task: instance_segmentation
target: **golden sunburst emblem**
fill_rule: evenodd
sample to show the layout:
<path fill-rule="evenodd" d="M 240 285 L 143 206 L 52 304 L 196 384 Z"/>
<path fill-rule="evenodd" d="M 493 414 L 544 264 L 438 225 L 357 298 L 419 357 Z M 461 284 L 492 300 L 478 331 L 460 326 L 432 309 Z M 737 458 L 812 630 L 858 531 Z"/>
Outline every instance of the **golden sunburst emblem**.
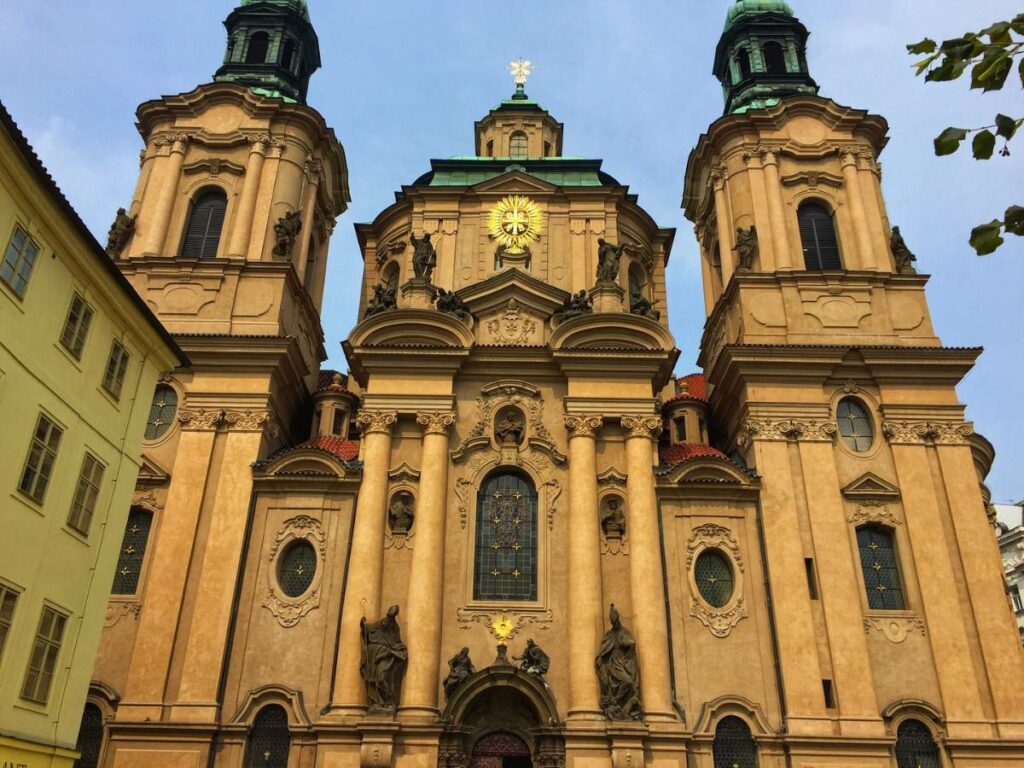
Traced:
<path fill-rule="evenodd" d="M 510 254 L 519 254 L 524 253 L 529 244 L 538 240 L 542 230 L 543 218 L 540 206 L 527 196 L 516 195 L 507 197 L 498 202 L 490 212 L 488 219 L 488 226 L 490 235 L 504 251 Z"/>

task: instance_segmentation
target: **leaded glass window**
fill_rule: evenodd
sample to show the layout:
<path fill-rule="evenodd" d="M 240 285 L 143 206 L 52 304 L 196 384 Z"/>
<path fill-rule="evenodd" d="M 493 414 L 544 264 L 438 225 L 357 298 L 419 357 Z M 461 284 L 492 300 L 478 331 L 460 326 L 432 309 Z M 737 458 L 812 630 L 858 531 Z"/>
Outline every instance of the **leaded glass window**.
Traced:
<path fill-rule="evenodd" d="M 706 602 L 716 608 L 721 608 L 727 605 L 732 597 L 734 588 L 732 567 L 727 556 L 715 549 L 709 549 L 702 552 L 696 559 L 694 576 L 699 592 Z"/>
<path fill-rule="evenodd" d="M 757 768 L 757 750 L 749 726 L 741 718 L 730 716 L 722 719 L 717 726 L 713 746 L 713 751 L 715 768 Z"/>
<path fill-rule="evenodd" d="M 798 220 L 806 269 L 819 271 L 841 269 L 842 267 L 834 221 L 831 213 L 823 204 L 810 200 L 799 207 Z"/>
<path fill-rule="evenodd" d="M 246 768 L 287 768 L 290 748 L 290 735 L 287 714 L 283 708 L 277 705 L 268 705 L 259 711 L 254 720 L 249 736 Z"/>
<path fill-rule="evenodd" d="M 144 510 L 132 509 L 129 516 L 115 573 L 111 594 L 134 595 L 137 591 L 152 521 L 152 515 Z"/>
<path fill-rule="evenodd" d="M 16 227 L 4 255 L 4 259 L 0 266 L 0 279 L 10 287 L 19 298 L 23 297 L 26 289 L 29 278 L 39 251 L 39 247 L 21 227 Z"/>
<path fill-rule="evenodd" d="M 928 727 L 918 720 L 908 719 L 901 723 L 897 731 L 896 757 L 899 768 L 940 768 L 941 765 L 938 748 Z"/>
<path fill-rule="evenodd" d="M 481 488 L 478 497 L 474 586 L 474 600 L 537 601 L 537 549 L 537 493 L 532 483 L 524 476 L 513 473 L 500 473 L 490 477 Z"/>
<path fill-rule="evenodd" d="M 510 158 L 526 158 L 528 155 L 528 138 L 526 134 L 522 132 L 514 132 L 510 138 Z"/>
<path fill-rule="evenodd" d="M 859 400 L 852 398 L 846 398 L 840 401 L 837 410 L 837 418 L 839 431 L 844 441 L 852 451 L 864 453 L 870 450 L 874 442 L 874 426 L 871 417 Z"/>
<path fill-rule="evenodd" d="M 177 411 L 178 401 L 177 393 L 172 387 L 165 385 L 160 385 L 156 389 L 153 401 L 150 410 L 145 433 L 145 440 L 156 440 L 163 436 L 172 426 Z"/>
<path fill-rule="evenodd" d="M 892 530 L 881 526 L 869 525 L 857 529 L 857 537 L 864 580 L 868 598 L 869 608 L 877 610 L 905 610 L 905 601 L 894 543 L 894 535 Z"/>
<path fill-rule="evenodd" d="M 310 542 L 304 538 L 289 544 L 280 557 L 278 563 L 278 580 L 281 588 L 285 595 L 293 598 L 301 596 L 307 591 L 311 584 L 316 571 L 317 563 L 316 551 Z"/>
<path fill-rule="evenodd" d="M 80 753 L 80 757 L 74 764 L 73 768 L 98 768 L 103 738 L 104 725 L 102 712 L 96 705 L 89 703 L 85 705 L 76 748 Z"/>

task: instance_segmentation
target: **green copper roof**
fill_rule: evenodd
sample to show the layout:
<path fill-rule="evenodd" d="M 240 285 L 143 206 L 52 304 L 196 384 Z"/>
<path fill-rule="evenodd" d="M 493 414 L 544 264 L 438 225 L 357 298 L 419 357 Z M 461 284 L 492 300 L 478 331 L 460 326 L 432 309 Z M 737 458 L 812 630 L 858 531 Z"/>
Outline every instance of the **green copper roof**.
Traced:
<path fill-rule="evenodd" d="M 274 5 L 287 6 L 291 6 L 297 10 L 309 21 L 309 13 L 306 0 L 241 0 L 240 6 L 246 6 L 264 2 Z"/>
<path fill-rule="evenodd" d="M 530 158 L 455 157 L 448 160 L 435 160 L 431 162 L 432 170 L 416 181 L 414 185 L 443 186 L 472 186 L 500 176 L 512 170 L 523 172 L 558 187 L 590 187 L 617 186 L 619 182 L 601 170 L 601 161 L 576 158 Z"/>
<path fill-rule="evenodd" d="M 785 0 L 739 0 L 728 11 L 725 27 L 727 31 L 743 16 L 765 13 L 775 13 L 793 16 L 794 12 Z"/>

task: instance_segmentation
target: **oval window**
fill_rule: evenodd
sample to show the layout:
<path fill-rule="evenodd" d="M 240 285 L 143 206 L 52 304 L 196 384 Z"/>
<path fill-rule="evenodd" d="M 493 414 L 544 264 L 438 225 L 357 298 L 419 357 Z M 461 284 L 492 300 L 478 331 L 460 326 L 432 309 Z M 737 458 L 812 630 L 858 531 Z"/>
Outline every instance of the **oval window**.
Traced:
<path fill-rule="evenodd" d="M 837 418 L 840 434 L 844 441 L 851 450 L 862 453 L 870 450 L 874 442 L 874 425 L 868 412 L 858 399 L 850 398 L 844 398 L 839 404 L 837 411 Z"/>
<path fill-rule="evenodd" d="M 177 393 L 172 387 L 165 385 L 160 385 L 156 389 L 150 410 L 144 437 L 150 441 L 158 439 L 166 433 L 173 424 L 177 409 L 178 401 Z"/>
<path fill-rule="evenodd" d="M 278 573 L 278 580 L 282 591 L 289 597 L 298 597 L 304 594 L 309 588 L 316 572 L 317 560 L 315 549 L 309 541 L 302 539 L 292 543 L 279 558 Z"/>
<path fill-rule="evenodd" d="M 722 608 L 728 604 L 733 594 L 733 571 L 728 558 L 718 550 L 710 549 L 701 553 L 696 560 L 695 569 L 695 578 L 698 589 L 704 600 L 713 607 Z"/>

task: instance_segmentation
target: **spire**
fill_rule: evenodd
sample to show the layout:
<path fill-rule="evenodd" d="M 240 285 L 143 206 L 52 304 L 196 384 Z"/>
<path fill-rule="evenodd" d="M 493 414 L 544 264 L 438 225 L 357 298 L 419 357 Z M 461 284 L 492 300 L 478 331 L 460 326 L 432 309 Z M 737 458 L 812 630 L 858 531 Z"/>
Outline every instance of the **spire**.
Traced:
<path fill-rule="evenodd" d="M 228 46 L 223 64 L 214 76 L 214 81 L 235 83 L 251 88 L 255 93 L 305 103 L 310 76 L 321 66 L 317 34 L 312 26 L 306 0 L 242 0 L 224 23 L 228 32 Z"/>
<path fill-rule="evenodd" d="M 806 58 L 807 29 L 795 16 L 789 4 L 783 0 L 738 0 L 729 10 L 724 30 L 715 54 L 714 73 L 723 86 L 727 114 L 740 112 L 772 105 L 784 97 L 797 94 L 817 94 L 818 86 L 809 74 Z"/>

